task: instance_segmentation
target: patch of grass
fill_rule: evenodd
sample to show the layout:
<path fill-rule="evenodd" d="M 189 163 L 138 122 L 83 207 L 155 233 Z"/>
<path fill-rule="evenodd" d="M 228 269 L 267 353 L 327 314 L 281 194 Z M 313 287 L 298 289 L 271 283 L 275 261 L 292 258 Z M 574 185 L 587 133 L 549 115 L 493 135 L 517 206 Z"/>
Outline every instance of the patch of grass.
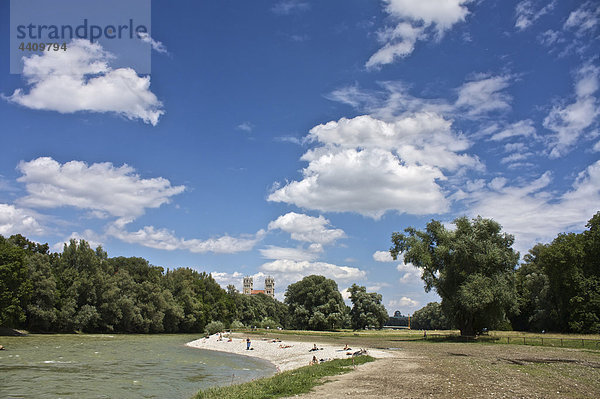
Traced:
<path fill-rule="evenodd" d="M 322 379 L 325 377 L 346 373 L 352 370 L 353 361 L 357 365 L 376 360 L 369 356 L 361 356 L 353 359 L 341 359 L 333 360 L 311 366 L 306 366 L 293 370 L 280 373 L 272 377 L 264 378 L 242 384 L 223 387 L 210 388 L 199 392 L 193 399 L 208 399 L 212 398 L 225 399 L 235 399 L 239 398 L 258 399 L 277 398 L 291 396 L 308 392 L 315 386 L 323 383 Z"/>

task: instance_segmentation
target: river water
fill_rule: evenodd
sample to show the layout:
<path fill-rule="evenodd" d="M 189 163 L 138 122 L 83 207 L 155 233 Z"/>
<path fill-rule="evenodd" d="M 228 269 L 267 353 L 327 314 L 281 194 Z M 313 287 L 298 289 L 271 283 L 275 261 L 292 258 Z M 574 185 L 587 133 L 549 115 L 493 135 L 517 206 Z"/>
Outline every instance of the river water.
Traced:
<path fill-rule="evenodd" d="M 187 399 L 199 390 L 211 386 L 237 383 L 272 374 L 276 371 L 270 363 L 252 358 L 185 347 L 184 343 L 197 339 L 199 335 L 31 335 L 24 337 L 0 337 L 0 343 L 8 349 L 0 351 L 0 398 L 158 398 Z"/>

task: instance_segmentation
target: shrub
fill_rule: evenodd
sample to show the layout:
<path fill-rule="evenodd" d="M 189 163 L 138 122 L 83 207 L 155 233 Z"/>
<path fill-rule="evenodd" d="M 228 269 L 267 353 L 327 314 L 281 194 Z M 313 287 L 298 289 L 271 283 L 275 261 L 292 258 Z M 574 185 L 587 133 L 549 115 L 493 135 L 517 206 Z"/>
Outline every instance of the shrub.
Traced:
<path fill-rule="evenodd" d="M 224 331 L 224 325 L 222 322 L 218 321 L 212 321 L 206 326 L 205 331 L 207 334 L 211 335 Z"/>
<path fill-rule="evenodd" d="M 243 329 L 245 328 L 244 324 L 238 320 L 235 320 L 231 323 L 230 327 L 232 330 L 236 330 Z"/>

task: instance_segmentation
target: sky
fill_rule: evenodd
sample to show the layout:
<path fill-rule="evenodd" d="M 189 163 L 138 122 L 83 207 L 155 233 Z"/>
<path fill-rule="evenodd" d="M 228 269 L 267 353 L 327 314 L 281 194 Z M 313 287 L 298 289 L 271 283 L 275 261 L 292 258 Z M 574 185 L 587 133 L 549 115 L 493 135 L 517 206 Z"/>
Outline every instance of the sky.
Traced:
<path fill-rule="evenodd" d="M 433 292 L 425 293 L 418 269 L 390 258 L 391 234 L 411 226 L 421 229 L 433 218 L 449 224 L 459 216 L 494 218 L 515 238 L 514 248 L 523 255 L 538 242 L 549 242 L 560 232 L 580 232 L 600 207 L 600 5 L 597 1 L 487 0 L 336 0 L 176 1 L 151 1 L 151 31 L 139 38 L 151 52 L 151 73 L 139 73 L 123 54 L 113 54 L 99 42 L 69 41 L 67 51 L 24 54 L 22 74 L 10 74 L 10 41 L 0 39 L 0 235 L 22 234 L 59 252 L 71 237 L 106 249 L 110 256 L 139 256 L 163 268 L 187 267 L 210 273 L 224 287 L 232 283 L 241 291 L 243 276 L 255 276 L 254 289 L 262 289 L 265 275 L 274 276 L 276 297 L 283 301 L 286 286 L 314 273 L 334 279 L 342 292 L 355 282 L 381 294 L 387 310 L 410 314 L 439 297 Z M 10 37 L 10 0 L 0 0 L 0 35 Z"/>

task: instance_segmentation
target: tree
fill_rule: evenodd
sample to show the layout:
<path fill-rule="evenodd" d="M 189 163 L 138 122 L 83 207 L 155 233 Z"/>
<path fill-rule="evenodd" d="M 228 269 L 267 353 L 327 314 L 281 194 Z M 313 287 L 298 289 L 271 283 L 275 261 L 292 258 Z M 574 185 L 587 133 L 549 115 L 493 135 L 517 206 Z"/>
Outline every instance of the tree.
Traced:
<path fill-rule="evenodd" d="M 432 330 L 441 330 L 450 329 L 451 325 L 445 316 L 442 310 L 441 304 L 437 302 L 430 302 L 424 307 L 414 312 L 411 321 L 411 326 L 413 329 Z"/>
<path fill-rule="evenodd" d="M 289 307 L 292 328 L 299 329 L 324 330 L 330 330 L 342 327 L 347 319 L 347 307 L 344 303 L 336 282 L 323 276 L 312 275 L 304 278 L 302 280 L 288 286 L 285 296 L 285 302 Z"/>
<path fill-rule="evenodd" d="M 17 327 L 26 320 L 25 310 L 32 290 L 31 282 L 28 278 L 28 268 L 26 264 L 26 251 L 12 244 L 0 236 L 0 326 L 13 327 Z"/>
<path fill-rule="evenodd" d="M 559 234 L 550 244 L 537 244 L 530 252 L 517 274 L 519 293 L 520 316 L 513 320 L 519 328 L 538 330 L 543 329 L 565 332 L 598 333 L 600 329 L 600 211 L 589 220 L 587 225 L 588 229 L 582 233 Z"/>
<path fill-rule="evenodd" d="M 382 303 L 382 295 L 375 293 L 367 293 L 366 287 L 353 284 L 348 290 L 353 306 L 350 313 L 352 327 L 354 330 L 363 329 L 372 326 L 381 329 L 388 319 L 389 317 L 387 311 Z"/>
<path fill-rule="evenodd" d="M 459 328 L 462 335 L 473 336 L 484 328 L 495 328 L 507 323 L 506 318 L 507 314 L 516 310 L 516 294 L 514 282 L 514 271 L 519 259 L 519 254 L 512 249 L 514 236 L 501 232 L 501 226 L 495 221 L 478 217 L 471 220 L 465 217 L 454 219 L 455 230 L 446 229 L 441 222 L 434 220 L 428 223 L 425 231 L 419 231 L 411 227 L 405 229 L 405 234 L 393 233 L 392 237 L 393 247 L 389 250 L 394 260 L 403 255 L 405 263 L 410 263 L 423 270 L 423 278 L 427 292 L 434 288 L 442 300 L 442 310 L 451 323 Z"/>

